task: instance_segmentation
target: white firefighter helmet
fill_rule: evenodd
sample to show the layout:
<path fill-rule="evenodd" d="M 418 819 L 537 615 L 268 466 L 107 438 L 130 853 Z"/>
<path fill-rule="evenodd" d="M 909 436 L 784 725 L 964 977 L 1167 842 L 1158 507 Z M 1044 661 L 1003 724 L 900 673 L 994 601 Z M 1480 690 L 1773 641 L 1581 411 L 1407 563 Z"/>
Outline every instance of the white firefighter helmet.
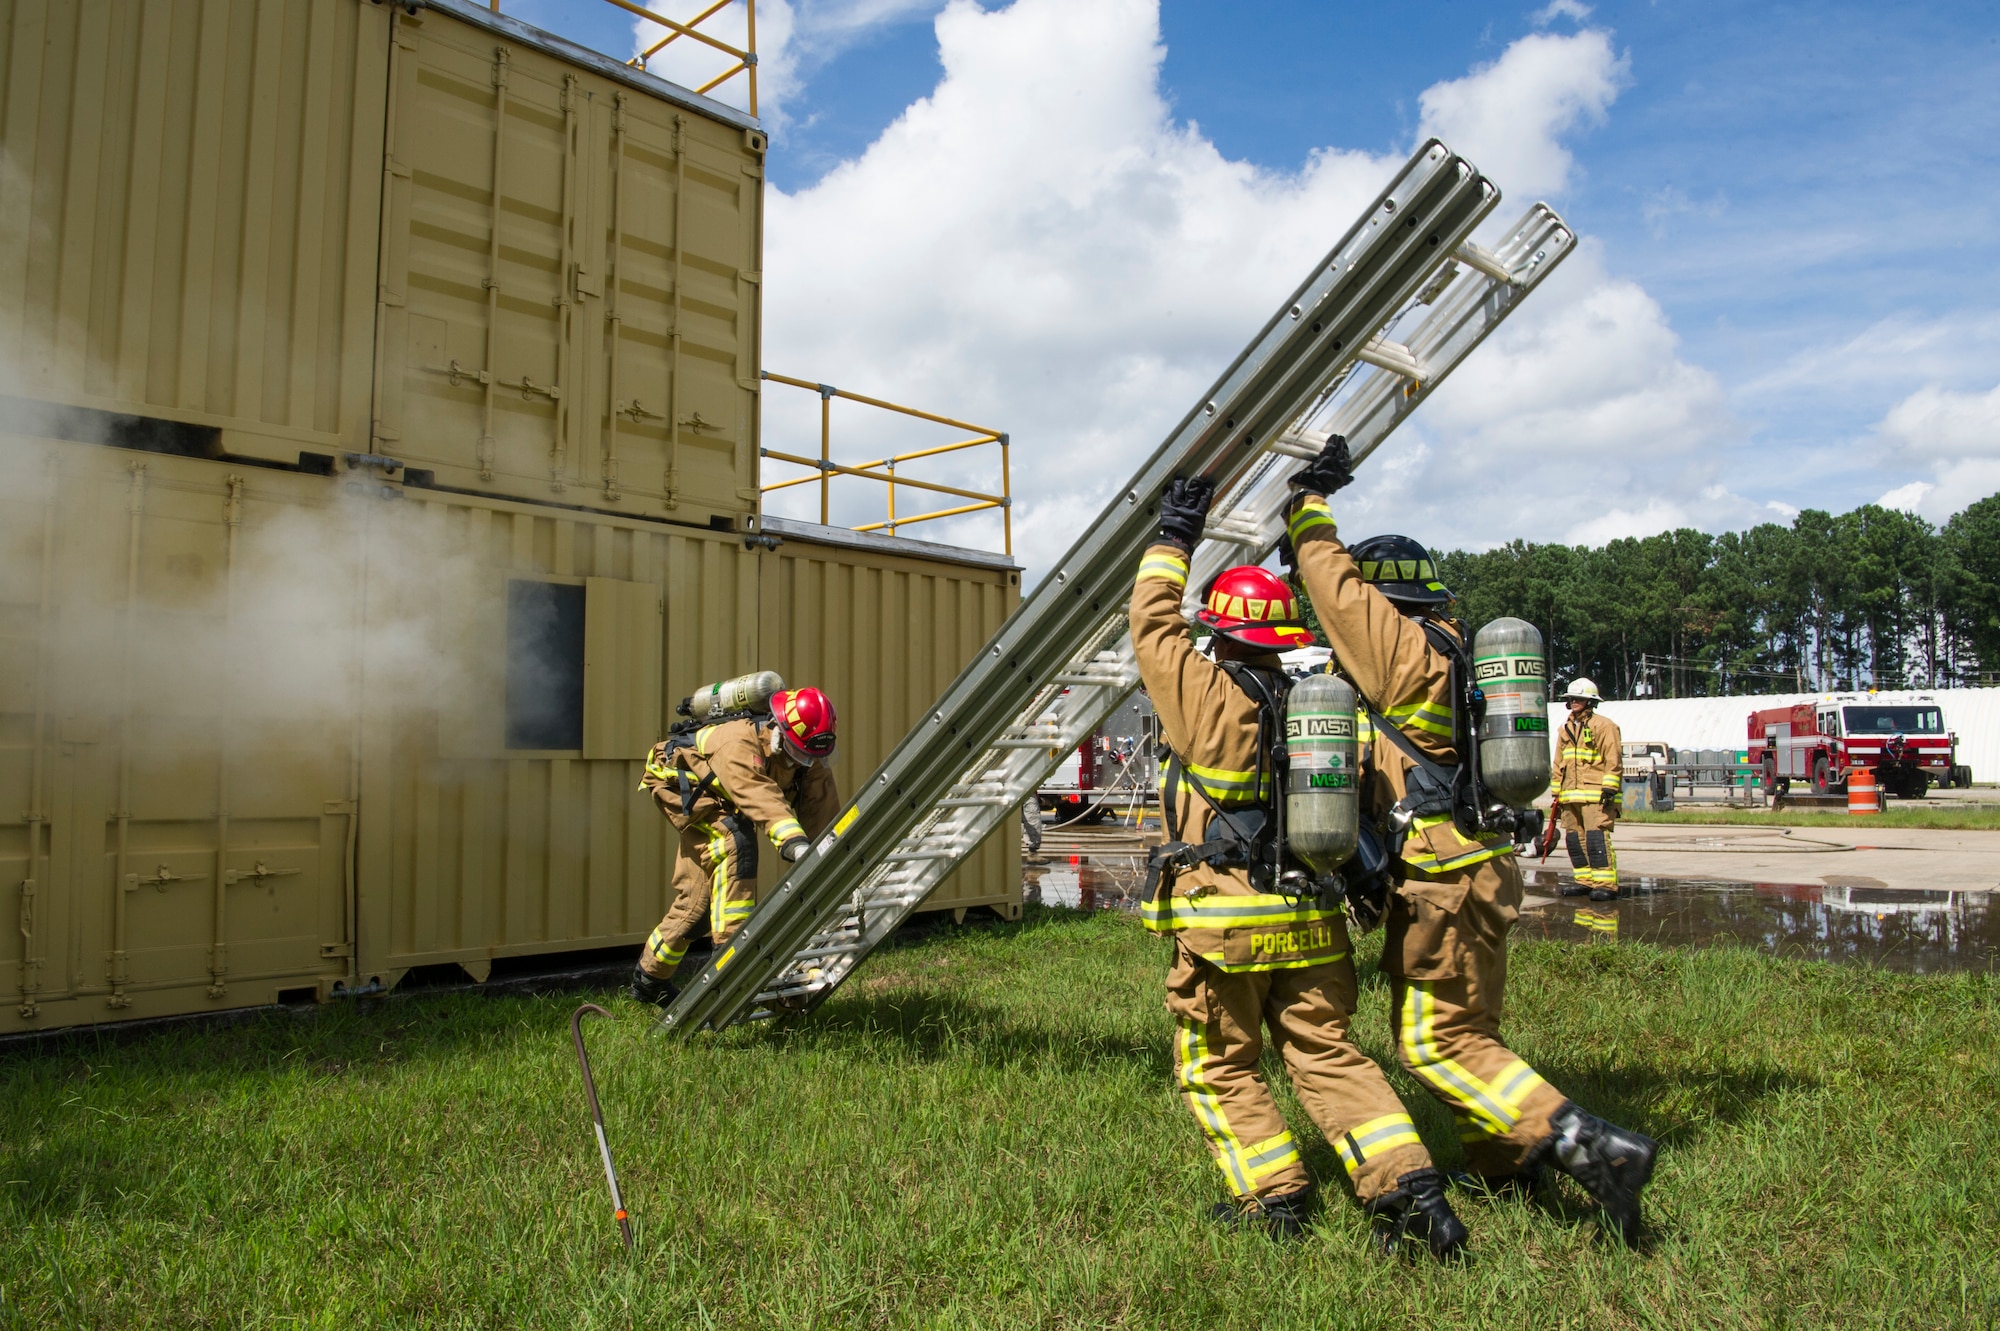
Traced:
<path fill-rule="evenodd" d="M 1594 706 L 1603 700 L 1597 685 L 1587 677 L 1577 677 L 1571 681 L 1561 698 L 1565 701 L 1583 701 Z"/>

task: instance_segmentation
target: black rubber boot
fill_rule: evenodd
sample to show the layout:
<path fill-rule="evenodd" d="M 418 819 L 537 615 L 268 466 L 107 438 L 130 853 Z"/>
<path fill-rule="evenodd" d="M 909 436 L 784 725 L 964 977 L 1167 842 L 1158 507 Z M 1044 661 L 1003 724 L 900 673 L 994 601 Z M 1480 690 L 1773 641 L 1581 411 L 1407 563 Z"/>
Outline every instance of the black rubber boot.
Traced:
<path fill-rule="evenodd" d="M 1600 1205 L 1608 1219 L 1627 1244 L 1636 1240 L 1641 1224 L 1640 1194 L 1651 1178 L 1659 1148 L 1657 1142 L 1643 1135 L 1619 1127 L 1593 1115 L 1566 1101 L 1551 1118 L 1552 1134 L 1538 1150 L 1537 1156 L 1577 1181 Z"/>
<path fill-rule="evenodd" d="M 1599 888 L 1590 890 L 1589 895 L 1591 900 L 1597 902 L 1608 901 L 1617 899 L 1619 893 L 1614 889 L 1605 889 Z"/>
<path fill-rule="evenodd" d="M 635 966 L 629 989 L 630 996 L 639 1003 L 664 1007 L 670 1005 L 678 996 L 679 991 L 668 979 L 651 975 L 639 966 Z"/>
<path fill-rule="evenodd" d="M 1445 1262 L 1465 1257 L 1469 1234 L 1444 1195 L 1444 1178 L 1436 1169 L 1423 1169 L 1401 1175 L 1395 1190 L 1368 1203 L 1366 1209 L 1371 1218 L 1378 1251 L 1387 1256 L 1399 1252 L 1406 1241 L 1423 1244 L 1434 1258 Z"/>
<path fill-rule="evenodd" d="M 1588 895 L 1594 891 L 1588 885 L 1574 882 L 1560 886 L 1558 894 L 1562 897 L 1572 897 Z"/>
<path fill-rule="evenodd" d="M 1210 1209 L 1210 1220 L 1229 1228 L 1257 1227 L 1275 1239 L 1298 1241 L 1304 1239 L 1313 1208 L 1314 1189 L 1309 1185 L 1293 1192 L 1260 1199 L 1250 1198 L 1240 1203 L 1230 1202 L 1218 1203 Z"/>

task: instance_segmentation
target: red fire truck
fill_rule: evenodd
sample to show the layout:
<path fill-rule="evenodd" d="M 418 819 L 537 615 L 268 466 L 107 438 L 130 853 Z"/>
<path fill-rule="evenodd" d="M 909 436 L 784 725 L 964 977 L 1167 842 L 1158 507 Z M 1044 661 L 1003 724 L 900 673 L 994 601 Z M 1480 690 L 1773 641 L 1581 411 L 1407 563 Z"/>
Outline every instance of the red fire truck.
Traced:
<path fill-rule="evenodd" d="M 1931 785 L 1970 784 L 1970 773 L 1956 764 L 1956 734 L 1946 730 L 1940 706 L 1926 694 L 1893 703 L 1875 700 L 1865 694 L 1831 694 L 1789 706 L 1755 711 L 1748 718 L 1748 761 L 1763 768 L 1766 789 L 1786 793 L 1795 779 L 1807 784 L 1815 795 L 1844 791 L 1849 774 L 1859 768 L 1872 769 L 1883 792 L 1905 798 L 1922 798 Z"/>

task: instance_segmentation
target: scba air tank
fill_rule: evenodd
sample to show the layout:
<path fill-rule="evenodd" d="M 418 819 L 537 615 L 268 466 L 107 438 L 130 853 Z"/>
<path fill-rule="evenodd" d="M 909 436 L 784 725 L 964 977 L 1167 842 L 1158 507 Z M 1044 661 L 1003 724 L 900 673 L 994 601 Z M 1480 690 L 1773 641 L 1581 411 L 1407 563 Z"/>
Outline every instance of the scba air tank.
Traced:
<path fill-rule="evenodd" d="M 1359 836 L 1358 771 L 1355 692 L 1345 680 L 1325 673 L 1306 674 L 1291 687 L 1286 706 L 1285 732 L 1288 757 L 1285 836 L 1289 853 L 1319 876 L 1331 873 L 1353 856 Z"/>
<path fill-rule="evenodd" d="M 716 716 L 746 711 L 763 711 L 768 707 L 771 697 L 786 687 L 782 678 L 777 672 L 763 671 L 737 677 L 700 688 L 683 701 L 678 710 L 698 721 L 704 721 Z"/>
<path fill-rule="evenodd" d="M 1478 733 L 1481 778 L 1489 794 L 1511 807 L 1526 807 L 1547 789 L 1550 776 L 1546 685 L 1547 673 L 1542 636 L 1533 625 L 1516 618 L 1500 618 L 1482 627 L 1473 638 L 1472 653 L 1475 682 L 1485 698 Z"/>

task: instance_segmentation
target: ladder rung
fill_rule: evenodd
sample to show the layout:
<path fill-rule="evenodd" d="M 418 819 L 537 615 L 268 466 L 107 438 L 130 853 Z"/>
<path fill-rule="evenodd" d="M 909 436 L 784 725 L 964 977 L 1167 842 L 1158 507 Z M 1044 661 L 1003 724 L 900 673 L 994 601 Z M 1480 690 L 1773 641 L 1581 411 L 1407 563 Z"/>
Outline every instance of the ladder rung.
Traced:
<path fill-rule="evenodd" d="M 936 801 L 936 807 L 953 808 L 977 808 L 988 807 L 993 808 L 1008 807 L 1022 801 L 1010 796 L 978 797 L 947 798 Z"/>
<path fill-rule="evenodd" d="M 1518 285 L 1518 281 L 1513 273 L 1496 254 L 1468 240 L 1459 246 L 1455 256 L 1462 262 L 1496 280 L 1510 285 Z"/>
<path fill-rule="evenodd" d="M 1405 345 L 1387 340 L 1378 336 L 1362 347 L 1356 354 L 1357 359 L 1391 372 L 1419 381 L 1431 378 L 1429 367 Z"/>

